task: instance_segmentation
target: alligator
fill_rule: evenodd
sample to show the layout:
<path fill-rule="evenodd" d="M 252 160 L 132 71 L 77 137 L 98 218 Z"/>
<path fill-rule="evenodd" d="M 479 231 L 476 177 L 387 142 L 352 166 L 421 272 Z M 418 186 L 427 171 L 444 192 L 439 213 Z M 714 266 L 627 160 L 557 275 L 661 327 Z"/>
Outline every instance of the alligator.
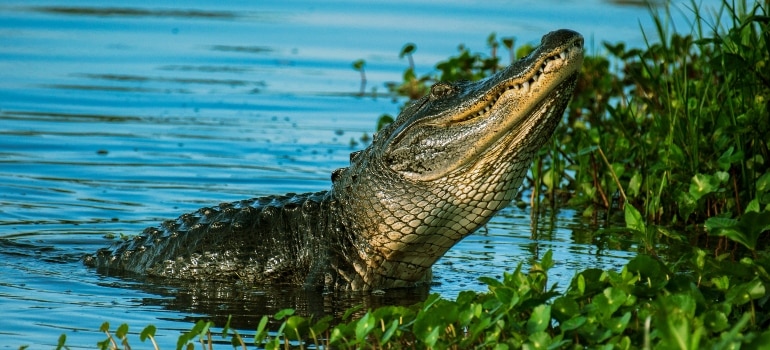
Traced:
<path fill-rule="evenodd" d="M 268 284 L 287 284 L 329 291 L 368 291 L 430 284 L 432 265 L 455 244 L 484 225 L 515 197 L 536 152 L 551 137 L 573 93 L 583 58 L 583 37 L 576 32 L 563 29 L 546 34 L 533 52 L 482 81 L 437 82 L 426 95 L 405 107 L 396 119 L 377 133 L 368 147 L 350 154 L 350 165 L 331 172 L 332 188 L 327 191 L 256 198 L 204 208 L 145 230 L 139 235 L 84 257 L 85 264 L 106 272 L 126 272 L 158 277 Z"/>

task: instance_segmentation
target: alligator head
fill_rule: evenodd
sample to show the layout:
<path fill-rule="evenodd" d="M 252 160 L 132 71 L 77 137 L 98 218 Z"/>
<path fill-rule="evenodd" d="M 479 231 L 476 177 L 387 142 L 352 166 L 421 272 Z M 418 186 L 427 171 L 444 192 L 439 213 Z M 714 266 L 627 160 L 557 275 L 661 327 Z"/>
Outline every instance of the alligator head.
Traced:
<path fill-rule="evenodd" d="M 379 132 L 367 149 L 351 154 L 351 166 L 335 171 L 331 195 L 342 220 L 340 225 L 347 250 L 338 252 L 350 266 L 347 270 L 337 265 L 345 289 L 368 289 L 412 286 L 430 277 L 430 267 L 453 245 L 485 224 L 498 211 L 508 205 L 517 192 L 536 152 L 550 137 L 571 97 L 583 59 L 583 39 L 580 34 L 566 29 L 545 34 L 539 47 L 529 55 L 487 79 L 476 82 L 439 82 L 432 86 L 429 94 L 406 107 L 393 123 Z"/>

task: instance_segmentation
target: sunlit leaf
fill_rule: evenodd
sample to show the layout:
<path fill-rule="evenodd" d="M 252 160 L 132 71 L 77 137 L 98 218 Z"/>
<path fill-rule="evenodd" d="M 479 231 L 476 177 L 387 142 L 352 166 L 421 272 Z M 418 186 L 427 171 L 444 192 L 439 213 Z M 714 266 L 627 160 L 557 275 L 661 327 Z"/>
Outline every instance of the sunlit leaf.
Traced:
<path fill-rule="evenodd" d="M 697 201 L 702 197 L 708 194 L 715 192 L 719 187 L 720 183 L 720 179 L 715 176 L 704 174 L 697 174 L 692 177 L 689 189 L 689 194 Z"/>
<path fill-rule="evenodd" d="M 530 333 L 541 332 L 546 330 L 550 324 L 551 316 L 551 305 L 541 305 L 543 304 L 537 306 L 533 309 L 529 319 L 527 322 L 527 332 Z"/>
<path fill-rule="evenodd" d="M 626 227 L 632 230 L 642 233 L 646 233 L 646 226 L 642 216 L 639 211 L 630 204 L 625 204 L 624 209 Z"/>

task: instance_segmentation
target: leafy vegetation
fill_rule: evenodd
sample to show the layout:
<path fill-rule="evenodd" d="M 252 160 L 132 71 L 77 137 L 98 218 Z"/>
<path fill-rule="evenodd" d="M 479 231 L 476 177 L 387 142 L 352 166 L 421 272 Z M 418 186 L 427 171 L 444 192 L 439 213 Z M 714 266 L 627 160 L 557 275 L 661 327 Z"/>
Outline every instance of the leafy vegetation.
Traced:
<path fill-rule="evenodd" d="M 351 308 L 340 323 L 334 326 L 330 317 L 313 320 L 286 309 L 271 317 L 283 323 L 277 331 L 267 331 L 269 316 L 263 316 L 251 341 L 225 327 L 222 332 L 236 348 L 252 344 L 267 348 L 489 348 L 560 349 L 573 348 L 668 349 L 733 348 L 760 349 L 770 343 L 770 253 L 764 240 L 770 228 L 770 66 L 770 18 L 767 14 L 768 4 L 725 3 L 712 24 L 702 17 L 696 3 L 692 35 L 669 33 L 664 16 L 654 16 L 660 43 L 649 43 L 645 49 L 628 48 L 623 44 L 603 44 L 610 57 L 586 56 L 581 80 L 564 120 L 550 146 L 542 150 L 535 162 L 532 183 L 535 202 L 541 198 L 551 204 L 581 207 L 587 217 L 619 210 L 626 226 L 600 231 L 632 233 L 643 251 L 619 271 L 592 269 L 577 272 L 566 289 L 548 283 L 548 270 L 555 264 L 549 251 L 526 272 L 521 265 L 500 280 L 482 278 L 489 288 L 486 293 L 463 292 L 453 301 L 434 295 L 412 307 L 389 306 L 367 311 L 355 319 Z M 402 82 L 388 85 L 391 92 L 412 99 L 424 95 L 432 83 L 439 80 L 480 79 L 501 68 L 497 49 L 503 44 L 512 59 L 529 53 L 531 46 L 514 47 L 514 39 L 489 37 L 490 56 L 474 53 L 462 45 L 459 54 L 436 65 L 436 71 L 419 77 L 411 63 L 404 73 Z M 211 347 L 213 323 L 201 322 L 179 338 L 178 348 Z M 655 252 L 661 240 L 689 242 L 694 247 L 665 262 Z M 100 348 L 129 348 L 126 324 L 112 334 L 107 323 L 101 328 L 108 336 Z M 411 59 L 417 46 L 407 43 L 400 55 Z M 140 340 L 153 339 L 155 329 L 148 327 L 140 334 Z M 361 72 L 364 83 L 363 60 L 353 65 Z M 383 115 L 379 127 L 393 119 Z M 59 348 L 66 347 L 64 335 L 59 341 Z"/>
<path fill-rule="evenodd" d="M 710 348 L 718 349 L 735 348 L 759 349 L 770 342 L 770 305 L 767 290 L 770 285 L 770 255 L 765 254 L 760 258 L 731 261 L 727 254 L 715 257 L 700 249 L 692 254 L 669 266 L 649 255 L 638 255 L 620 271 L 590 269 L 577 273 L 564 292 L 559 292 L 556 285 L 548 285 L 548 271 L 555 264 L 550 250 L 528 271 L 524 271 L 521 264 L 512 272 L 503 274 L 502 280 L 482 278 L 489 288 L 484 294 L 465 290 L 454 300 L 445 300 L 435 293 L 422 303 L 410 307 L 390 306 L 368 311 L 358 318 L 349 317 L 356 309 L 349 310 L 342 323 L 332 326 L 330 316 L 316 320 L 296 315 L 292 309 L 282 310 L 272 318 L 283 321 L 276 332 L 267 332 L 268 316 L 263 316 L 252 339 L 245 339 L 225 325 L 221 338 L 229 338 L 232 346 L 244 348 L 251 344 L 268 349 L 293 348 L 465 348 L 480 347 L 500 349 L 519 348 L 527 349 L 606 348 L 634 349 L 639 348 L 693 349 Z M 197 342 L 203 349 L 212 347 L 212 322 L 199 321 L 191 330 L 180 336 L 176 349 L 194 349 Z M 129 347 L 128 325 L 121 325 L 112 336 L 107 323 L 101 327 L 108 337 L 97 345 L 103 349 Z M 155 329 L 151 325 L 140 333 L 140 340 L 153 339 Z M 59 341 L 60 348 L 64 347 L 65 338 Z"/>
<path fill-rule="evenodd" d="M 717 241 L 717 249 L 728 250 L 733 241 L 752 251 L 758 249 L 759 236 L 770 228 L 770 117 L 770 30 L 766 4 L 755 3 L 749 7 L 744 0 L 735 7 L 726 1 L 713 23 L 702 17 L 695 2 L 691 4 L 695 18 L 691 34 L 669 33 L 665 21 L 671 16 L 654 16 L 659 43 L 648 43 L 646 49 L 626 48 L 625 44 L 603 43 L 609 57 L 587 55 L 575 94 L 550 146 L 543 149 L 535 161 L 532 183 L 534 204 L 542 198 L 554 206 L 567 205 L 579 208 L 590 218 L 620 207 L 625 216 L 638 215 L 651 225 L 634 227 L 634 232 L 644 247 L 654 254 L 658 236 L 704 244 L 703 233 L 730 238 Z M 388 85 L 393 93 L 413 99 L 426 93 L 430 84 L 438 81 L 477 80 L 497 72 L 500 59 L 496 55 L 499 44 L 493 33 L 488 40 L 492 55 L 474 54 L 463 45 L 457 55 L 437 64 L 436 71 L 417 77 L 411 65 L 404 73 L 402 83 Z M 512 59 L 524 56 L 532 50 L 531 46 L 514 47 L 514 39 L 501 39 Z M 666 228 L 686 229 L 690 234 L 687 238 Z M 378 124 L 378 129 L 393 118 L 385 114 Z"/>

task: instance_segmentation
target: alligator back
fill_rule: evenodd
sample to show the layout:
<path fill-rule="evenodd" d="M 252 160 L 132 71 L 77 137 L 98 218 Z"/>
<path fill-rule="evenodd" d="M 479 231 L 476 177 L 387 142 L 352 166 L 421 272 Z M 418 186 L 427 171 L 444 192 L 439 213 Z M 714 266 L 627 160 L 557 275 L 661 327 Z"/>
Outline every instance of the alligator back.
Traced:
<path fill-rule="evenodd" d="M 158 226 L 145 229 L 142 234 L 99 251 L 94 255 L 86 257 L 85 263 L 108 273 L 112 271 L 125 271 L 153 276 L 201 280 L 241 280 L 250 283 L 290 284 L 312 286 L 323 285 L 327 255 L 328 244 L 321 243 L 327 228 L 328 192 L 324 192 L 271 196 L 220 204 L 219 206 L 202 208 L 193 213 L 185 214 L 174 220 L 167 220 Z"/>

